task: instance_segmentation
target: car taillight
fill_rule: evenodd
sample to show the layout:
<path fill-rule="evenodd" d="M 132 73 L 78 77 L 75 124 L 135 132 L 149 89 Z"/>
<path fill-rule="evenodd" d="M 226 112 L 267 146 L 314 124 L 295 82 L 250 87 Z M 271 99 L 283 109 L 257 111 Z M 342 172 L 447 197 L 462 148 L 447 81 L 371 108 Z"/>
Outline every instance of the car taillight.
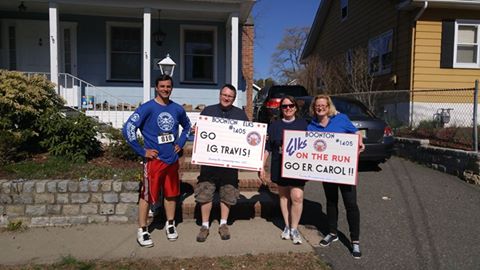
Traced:
<path fill-rule="evenodd" d="M 388 137 L 393 136 L 393 130 L 388 126 L 387 125 L 384 129 L 384 137 Z"/>
<path fill-rule="evenodd" d="M 281 99 L 279 98 L 275 98 L 273 99 L 269 99 L 265 104 L 266 108 L 273 109 L 279 108 L 280 107 L 280 103 Z"/>

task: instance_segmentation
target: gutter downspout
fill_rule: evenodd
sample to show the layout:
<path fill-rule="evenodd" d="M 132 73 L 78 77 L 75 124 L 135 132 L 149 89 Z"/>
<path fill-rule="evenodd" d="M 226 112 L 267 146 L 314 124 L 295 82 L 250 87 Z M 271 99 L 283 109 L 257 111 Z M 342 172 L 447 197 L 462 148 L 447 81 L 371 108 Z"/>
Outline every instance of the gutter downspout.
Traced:
<path fill-rule="evenodd" d="M 423 6 L 414 18 L 412 30 L 412 37 L 411 58 L 410 79 L 410 122 L 409 120 L 411 129 L 413 125 L 413 115 L 414 101 L 413 103 L 414 93 L 413 89 L 414 81 L 414 60 L 415 56 L 416 38 L 416 24 L 418 20 L 423 14 L 427 8 L 428 6 L 428 1 L 424 1 L 424 5 Z"/>

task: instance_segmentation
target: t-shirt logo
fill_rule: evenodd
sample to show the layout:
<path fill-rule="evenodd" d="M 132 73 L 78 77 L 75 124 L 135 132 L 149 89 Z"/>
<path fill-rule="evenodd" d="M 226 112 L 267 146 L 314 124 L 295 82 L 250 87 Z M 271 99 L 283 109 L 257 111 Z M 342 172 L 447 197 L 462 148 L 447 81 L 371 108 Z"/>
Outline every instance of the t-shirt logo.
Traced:
<path fill-rule="evenodd" d="M 138 113 L 134 113 L 131 117 L 130 119 L 132 122 L 136 122 L 140 119 L 140 115 Z"/>
<path fill-rule="evenodd" d="M 164 131 L 171 131 L 173 128 L 174 124 L 174 120 L 171 114 L 167 112 L 164 112 L 160 113 L 157 119 L 157 123 L 160 129 Z"/>

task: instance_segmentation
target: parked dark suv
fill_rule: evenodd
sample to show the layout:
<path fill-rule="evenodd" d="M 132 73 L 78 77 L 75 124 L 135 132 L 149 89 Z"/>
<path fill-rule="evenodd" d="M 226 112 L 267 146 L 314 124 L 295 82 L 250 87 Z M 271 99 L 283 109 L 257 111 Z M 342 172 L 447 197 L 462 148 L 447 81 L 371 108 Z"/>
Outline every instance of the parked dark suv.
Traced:
<path fill-rule="evenodd" d="M 299 85 L 277 85 L 262 89 L 258 94 L 257 105 L 262 98 L 264 99 L 261 104 L 257 111 L 256 116 L 254 113 L 255 121 L 259 122 L 269 123 L 279 115 L 279 110 L 281 98 L 287 95 L 293 96 L 295 98 L 304 96 L 308 96 L 308 92 L 303 86 Z M 255 107 L 254 110 L 255 113 Z"/>
<path fill-rule="evenodd" d="M 394 147 L 394 139 L 392 130 L 385 121 L 377 117 L 361 102 L 355 99 L 343 97 L 332 97 L 332 101 L 338 111 L 347 115 L 355 126 L 362 132 L 365 149 L 360 155 L 360 161 L 369 161 L 377 163 L 383 162 L 388 159 L 392 155 Z M 309 113 L 309 108 L 313 97 L 311 96 L 297 98 L 297 103 L 299 106 L 300 110 L 299 114 L 310 122 L 311 117 Z"/>

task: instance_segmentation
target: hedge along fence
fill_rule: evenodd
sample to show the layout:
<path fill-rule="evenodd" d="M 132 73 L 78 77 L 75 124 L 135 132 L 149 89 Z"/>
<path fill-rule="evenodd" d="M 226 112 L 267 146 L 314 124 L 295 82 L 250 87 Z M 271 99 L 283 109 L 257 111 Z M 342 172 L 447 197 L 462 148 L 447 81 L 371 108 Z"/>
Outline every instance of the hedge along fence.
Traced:
<path fill-rule="evenodd" d="M 78 181 L 74 180 L 0 180 L 0 227 L 7 227 L 9 223 L 19 222 L 26 226 L 61 226 L 78 224 L 101 223 L 128 223 L 135 222 L 138 216 L 137 203 L 139 195 L 139 181 L 89 180 Z"/>

